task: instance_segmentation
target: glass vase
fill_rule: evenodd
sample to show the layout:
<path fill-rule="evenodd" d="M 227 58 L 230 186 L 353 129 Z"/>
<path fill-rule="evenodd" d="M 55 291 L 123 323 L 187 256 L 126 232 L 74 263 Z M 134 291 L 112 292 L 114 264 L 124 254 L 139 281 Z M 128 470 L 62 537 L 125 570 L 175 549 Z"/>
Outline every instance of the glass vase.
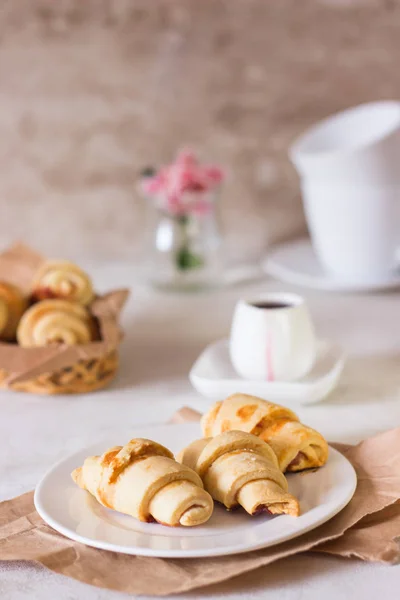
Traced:
<path fill-rule="evenodd" d="M 215 193 L 211 200 L 209 192 L 203 202 L 197 193 L 195 207 L 204 206 L 207 210 L 190 210 L 176 214 L 165 210 L 150 200 L 147 201 L 148 209 L 143 262 L 145 279 L 155 287 L 168 290 L 187 291 L 193 291 L 215 287 L 221 285 L 224 266 L 222 236 L 219 222 L 218 209 Z"/>

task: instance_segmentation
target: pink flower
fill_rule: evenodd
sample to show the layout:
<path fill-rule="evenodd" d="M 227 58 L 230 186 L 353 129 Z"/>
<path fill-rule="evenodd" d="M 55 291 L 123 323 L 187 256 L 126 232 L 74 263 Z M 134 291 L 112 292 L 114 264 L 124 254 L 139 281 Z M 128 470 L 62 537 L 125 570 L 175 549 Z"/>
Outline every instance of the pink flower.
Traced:
<path fill-rule="evenodd" d="M 195 212 L 199 214 L 205 214 L 211 210 L 211 201 L 204 198 L 184 199 L 187 194 L 191 196 L 208 192 L 220 184 L 223 179 L 223 171 L 217 166 L 201 166 L 192 152 L 185 150 L 178 154 L 176 161 L 172 164 L 164 167 L 153 177 L 147 179 L 143 182 L 142 187 L 145 193 L 156 198 L 162 207 L 173 214 L 183 214 L 189 212 Z"/>

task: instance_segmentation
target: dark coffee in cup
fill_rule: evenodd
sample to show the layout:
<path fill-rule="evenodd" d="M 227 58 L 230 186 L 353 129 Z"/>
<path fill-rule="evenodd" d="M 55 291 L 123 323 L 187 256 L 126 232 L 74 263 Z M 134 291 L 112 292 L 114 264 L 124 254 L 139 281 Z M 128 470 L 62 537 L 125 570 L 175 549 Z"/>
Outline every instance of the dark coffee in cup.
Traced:
<path fill-rule="evenodd" d="M 262 302 L 252 303 L 251 305 L 256 308 L 265 309 L 279 309 L 288 308 L 293 305 L 288 303 L 273 301 L 264 301 L 266 302 Z"/>

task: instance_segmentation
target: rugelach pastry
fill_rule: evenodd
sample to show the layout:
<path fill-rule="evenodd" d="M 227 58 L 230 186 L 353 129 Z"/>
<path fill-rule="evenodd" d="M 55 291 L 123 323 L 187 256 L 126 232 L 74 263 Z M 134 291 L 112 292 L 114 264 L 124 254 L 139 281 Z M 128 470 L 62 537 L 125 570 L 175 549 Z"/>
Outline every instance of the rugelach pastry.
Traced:
<path fill-rule="evenodd" d="M 240 505 L 251 515 L 257 515 L 261 513 L 278 514 L 299 515 L 300 511 L 298 500 L 288 492 L 288 483 L 280 468 L 275 454 L 268 444 L 251 434 L 239 431 L 229 431 L 212 438 L 203 438 L 195 441 L 178 454 L 177 459 L 181 462 L 197 472 L 202 479 L 206 490 L 210 493 L 213 499 L 223 504 L 227 509 L 232 510 Z"/>
<path fill-rule="evenodd" d="M 2 281 L 0 284 L 0 340 L 11 341 L 15 340 L 17 327 L 22 315 L 27 307 L 27 299 L 17 287 L 12 284 Z"/>
<path fill-rule="evenodd" d="M 235 394 L 222 401 L 216 402 L 207 413 L 202 416 L 201 423 L 203 433 L 205 437 L 215 436 L 223 432 L 231 430 L 239 430 L 251 433 L 268 443 L 275 452 L 282 472 L 293 472 L 311 468 L 320 467 L 325 464 L 328 458 L 328 444 L 322 435 L 313 429 L 301 423 L 296 414 L 289 409 L 253 396 L 242 394 Z"/>
<path fill-rule="evenodd" d="M 94 293 L 92 283 L 90 277 L 79 267 L 73 263 L 68 261 L 46 261 L 39 270 L 34 279 L 32 286 L 32 297 L 34 301 L 38 301 L 48 299 L 61 299 L 74 301 L 85 306 L 89 305 L 94 298 Z"/>
<path fill-rule="evenodd" d="M 205 491 L 200 477 L 190 468 L 177 462 L 167 448 L 150 439 L 133 439 L 123 447 L 119 446 L 108 449 L 103 455 L 88 457 L 82 466 L 73 471 L 72 478 L 80 487 L 88 491 L 104 506 L 132 516 L 144 522 L 156 521 L 164 525 L 173 526 L 195 526 L 206 522 L 211 516 L 213 509 L 213 501 L 210 495 Z"/>
<path fill-rule="evenodd" d="M 59 344 L 74 345 L 87 343 L 94 339 L 95 333 L 94 320 L 85 307 L 73 302 L 55 299 L 41 301 L 30 307 L 21 318 L 17 331 L 17 339 L 20 346 L 25 347 L 38 347 L 53 344 Z"/>

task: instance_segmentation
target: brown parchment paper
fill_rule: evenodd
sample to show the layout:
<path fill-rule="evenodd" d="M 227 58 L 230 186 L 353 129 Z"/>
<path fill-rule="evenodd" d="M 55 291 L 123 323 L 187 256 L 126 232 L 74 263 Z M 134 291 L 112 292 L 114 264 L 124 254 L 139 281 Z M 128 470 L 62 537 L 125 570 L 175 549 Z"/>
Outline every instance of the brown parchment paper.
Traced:
<path fill-rule="evenodd" d="M 37 562 L 56 572 L 99 587 L 136 594 L 164 596 L 206 586 L 229 579 L 297 553 L 310 550 L 345 557 L 356 557 L 370 561 L 389 563 L 397 562 L 400 556 L 399 547 L 395 540 L 400 534 L 400 428 L 377 435 L 354 446 L 334 445 L 350 460 L 357 472 L 358 484 L 354 497 L 345 509 L 330 521 L 305 535 L 274 547 L 245 554 L 214 558 L 192 559 L 165 559 L 129 556 L 91 548 L 63 537 L 44 523 L 35 510 L 33 502 L 33 491 L 0 504 L 0 560 L 28 560 Z M 187 420 L 198 420 L 200 414 L 185 407 L 172 418 L 173 422 L 183 422 Z"/>
<path fill-rule="evenodd" d="M 3 385 L 25 381 L 35 377 L 43 373 L 55 371 L 72 365 L 82 359 L 91 359 L 103 356 L 116 349 L 123 335 L 118 323 L 119 314 L 130 293 L 125 289 L 111 292 L 96 298 L 90 308 L 92 313 L 98 318 L 102 340 L 75 346 L 55 346 L 39 348 L 22 348 L 15 344 L 0 342 L 0 369 L 8 373 Z M 0 255 L 0 279 L 15 284 L 28 295 L 32 280 L 35 273 L 45 258 L 32 249 L 19 242 Z"/>

